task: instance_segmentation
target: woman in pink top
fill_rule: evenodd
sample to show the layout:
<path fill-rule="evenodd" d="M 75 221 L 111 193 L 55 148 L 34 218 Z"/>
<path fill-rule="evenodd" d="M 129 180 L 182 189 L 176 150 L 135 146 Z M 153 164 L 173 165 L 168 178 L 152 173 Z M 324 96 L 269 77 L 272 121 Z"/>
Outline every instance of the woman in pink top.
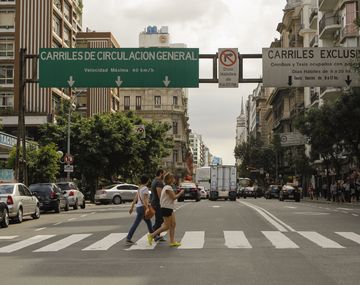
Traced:
<path fill-rule="evenodd" d="M 174 212 L 174 201 L 184 193 L 184 190 L 182 190 L 177 194 L 175 194 L 171 185 L 173 185 L 175 181 L 173 174 L 167 173 L 164 177 L 164 181 L 165 185 L 162 190 L 160 200 L 161 211 L 164 219 L 164 222 L 161 227 L 154 232 L 147 235 L 149 244 L 151 246 L 155 236 L 159 235 L 160 233 L 169 230 L 170 246 L 175 247 L 182 245 L 175 241 L 175 232 L 176 222 Z"/>

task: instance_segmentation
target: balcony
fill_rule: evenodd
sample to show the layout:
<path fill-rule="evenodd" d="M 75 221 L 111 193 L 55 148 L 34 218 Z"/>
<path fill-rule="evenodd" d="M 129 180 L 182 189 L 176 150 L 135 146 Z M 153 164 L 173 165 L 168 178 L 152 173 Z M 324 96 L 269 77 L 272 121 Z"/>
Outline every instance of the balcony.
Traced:
<path fill-rule="evenodd" d="M 319 11 L 330 11 L 335 10 L 336 6 L 337 6 L 338 0 L 321 0 L 323 1 L 319 1 Z"/>
<path fill-rule="evenodd" d="M 320 34 L 319 38 L 325 40 L 323 39 L 329 40 L 334 39 L 334 34 L 341 29 L 340 21 L 340 17 L 337 15 L 333 15 L 325 14 L 322 18 L 319 23 L 319 34 Z"/>
<path fill-rule="evenodd" d="M 358 27 L 354 24 L 347 24 L 349 25 L 344 25 L 346 26 L 342 28 L 340 34 L 340 42 L 346 41 L 345 40 L 346 38 L 351 37 L 358 37 L 359 35 L 359 31 Z"/>
<path fill-rule="evenodd" d="M 336 101 L 342 93 L 342 89 L 340 88 L 326 87 L 320 89 L 320 98 L 326 103 L 332 103 Z"/>
<path fill-rule="evenodd" d="M 162 112 L 160 111 L 169 112 L 184 113 L 185 115 L 185 110 L 184 106 L 176 105 L 121 105 L 120 107 L 120 111 L 127 110 L 139 111 L 150 112 Z"/>
<path fill-rule="evenodd" d="M 314 30 L 317 30 L 317 25 L 318 13 L 317 9 L 312 9 L 312 10 L 311 14 L 309 18 L 310 28 Z"/>
<path fill-rule="evenodd" d="M 318 47 L 318 39 L 319 41 L 318 35 L 315 35 L 310 42 L 310 47 Z"/>

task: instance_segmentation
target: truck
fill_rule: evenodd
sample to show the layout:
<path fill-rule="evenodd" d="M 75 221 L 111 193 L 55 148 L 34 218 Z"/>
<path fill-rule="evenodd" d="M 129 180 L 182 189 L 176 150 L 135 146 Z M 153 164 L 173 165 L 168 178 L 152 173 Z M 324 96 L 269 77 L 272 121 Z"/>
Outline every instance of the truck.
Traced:
<path fill-rule="evenodd" d="M 236 166 L 230 165 L 221 165 L 217 166 L 210 166 L 210 189 L 209 200 L 214 201 L 219 199 L 223 199 L 233 201 L 235 201 L 237 196 L 237 177 Z"/>
<path fill-rule="evenodd" d="M 205 191 L 207 192 L 210 191 L 210 167 L 200 167 L 196 169 L 195 176 L 195 183 L 199 186 L 203 186 Z"/>

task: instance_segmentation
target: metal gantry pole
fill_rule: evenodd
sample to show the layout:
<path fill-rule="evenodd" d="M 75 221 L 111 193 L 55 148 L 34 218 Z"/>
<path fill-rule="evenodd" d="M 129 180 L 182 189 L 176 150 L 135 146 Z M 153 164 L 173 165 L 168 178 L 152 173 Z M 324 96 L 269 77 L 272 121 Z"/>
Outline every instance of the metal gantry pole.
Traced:
<path fill-rule="evenodd" d="M 72 100 L 71 102 L 72 96 L 72 89 L 70 86 L 69 90 L 69 94 L 70 100 L 69 99 L 70 104 L 69 105 L 68 116 L 68 120 L 67 137 L 67 155 L 70 156 L 71 154 L 70 143 L 71 125 L 71 116 Z M 67 175 L 67 181 L 70 181 L 71 177 L 70 176 L 70 172 L 68 168 Z M 69 161 L 68 163 L 67 161 L 67 165 L 70 165 Z"/>

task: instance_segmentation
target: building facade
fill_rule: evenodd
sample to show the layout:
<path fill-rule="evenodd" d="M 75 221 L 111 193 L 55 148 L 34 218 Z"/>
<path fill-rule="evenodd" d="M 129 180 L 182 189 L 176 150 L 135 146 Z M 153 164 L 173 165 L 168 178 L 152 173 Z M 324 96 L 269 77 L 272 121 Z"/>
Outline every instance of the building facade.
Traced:
<path fill-rule="evenodd" d="M 91 88 L 85 89 L 77 90 L 75 101 L 76 105 L 76 110 L 85 116 L 90 117 L 99 114 L 115 112 L 120 111 L 120 103 L 119 88 Z M 98 32 L 88 31 L 86 32 L 78 32 L 76 38 L 76 48 L 121 48 L 118 42 L 111 32 Z"/>
<path fill-rule="evenodd" d="M 25 48 L 27 54 L 38 54 L 40 48 L 49 48 L 53 47 L 62 48 L 68 48 L 75 47 L 76 43 L 76 34 L 82 29 L 82 0 L 5 0 L 0 2 L 0 96 L 2 104 L 0 106 L 0 116 L 3 125 L 6 130 L 11 133 L 16 133 L 17 129 L 18 119 L 17 115 L 19 98 L 19 72 L 20 60 L 18 52 L 21 48 Z M 40 88 L 38 84 L 26 84 L 25 95 L 26 115 L 25 120 L 28 136 L 32 136 L 31 132 L 32 128 L 44 123 L 51 122 L 59 107 L 62 99 L 69 100 L 70 98 L 67 90 L 55 88 Z M 33 60 L 27 60 L 26 73 L 27 78 L 32 78 L 32 68 Z"/>

